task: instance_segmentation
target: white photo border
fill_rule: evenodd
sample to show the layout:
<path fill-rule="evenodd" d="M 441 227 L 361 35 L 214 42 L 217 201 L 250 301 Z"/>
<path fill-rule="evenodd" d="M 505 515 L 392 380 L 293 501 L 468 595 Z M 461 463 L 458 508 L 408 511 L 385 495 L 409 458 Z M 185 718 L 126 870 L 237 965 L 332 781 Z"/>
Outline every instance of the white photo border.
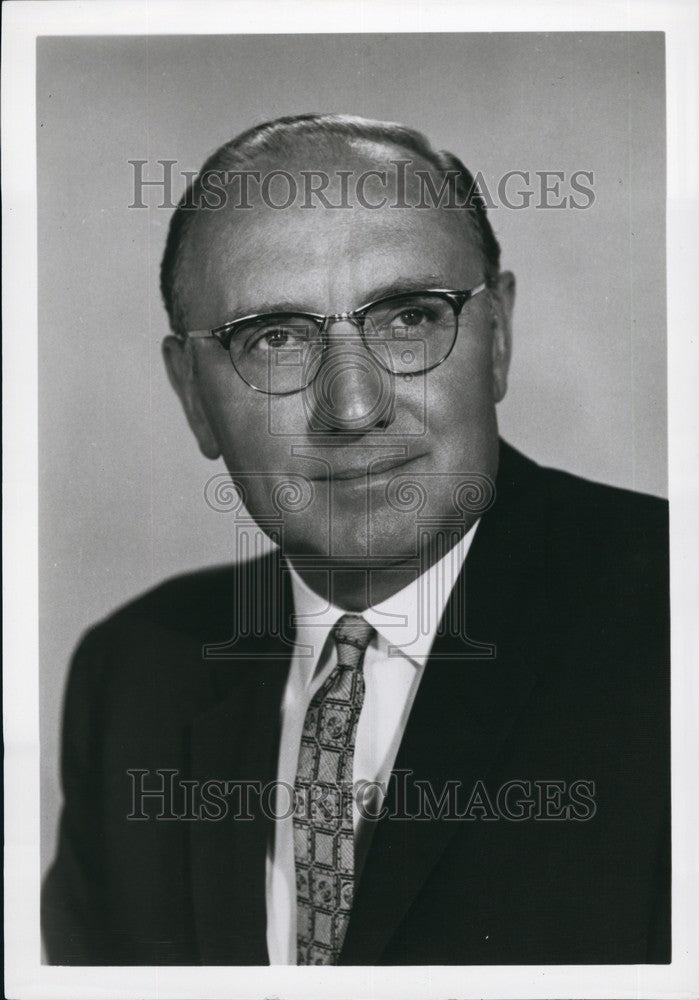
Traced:
<path fill-rule="evenodd" d="M 699 260 L 699 7 L 676 0 L 649 3 L 500 1 L 474 5 L 448 0 L 369 0 L 362 2 L 300 0 L 162 0 L 18 2 L 3 7 L 2 78 L 3 273 L 4 559 L 5 907 L 5 995 L 14 998 L 178 998 L 321 997 L 419 998 L 622 997 L 693 997 L 699 995 L 699 969 L 696 928 L 699 924 L 699 797 L 695 766 L 699 758 L 699 674 L 692 669 L 699 660 L 699 541 L 699 397 L 695 372 L 699 372 L 699 317 L 695 299 Z M 38 585 L 37 294 L 36 181 L 36 37 L 41 35 L 256 34 L 373 32 L 584 31 L 665 31 L 667 67 L 667 240 L 669 427 L 669 491 L 671 510 L 673 888 L 672 964 L 660 966 L 548 966 L 308 968 L 148 967 L 99 968 L 42 966 L 39 924 L 40 870 Z"/>

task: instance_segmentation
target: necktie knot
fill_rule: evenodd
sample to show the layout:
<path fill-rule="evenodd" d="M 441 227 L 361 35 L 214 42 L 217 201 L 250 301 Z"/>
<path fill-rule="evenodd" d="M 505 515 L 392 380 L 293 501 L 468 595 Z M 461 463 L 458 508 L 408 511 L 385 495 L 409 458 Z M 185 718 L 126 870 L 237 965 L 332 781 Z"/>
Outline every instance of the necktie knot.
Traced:
<path fill-rule="evenodd" d="M 353 668 L 357 667 L 362 660 L 366 650 L 376 633 L 375 629 L 359 614 L 353 613 L 347 613 L 338 620 L 333 629 L 333 638 L 337 649 L 338 659 L 338 665 Z"/>

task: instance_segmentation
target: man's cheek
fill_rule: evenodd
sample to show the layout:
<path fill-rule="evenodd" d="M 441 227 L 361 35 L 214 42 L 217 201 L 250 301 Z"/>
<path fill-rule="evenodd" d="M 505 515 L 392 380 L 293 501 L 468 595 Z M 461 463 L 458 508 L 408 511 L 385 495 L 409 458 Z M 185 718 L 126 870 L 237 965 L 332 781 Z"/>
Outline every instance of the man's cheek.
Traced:
<path fill-rule="evenodd" d="M 450 383 L 442 387 L 436 386 L 431 393 L 427 410 L 427 429 L 433 441 L 441 448 L 456 446 L 460 448 L 466 441 L 463 435 L 477 434 L 479 429 L 487 427 L 494 411 L 494 406 L 491 392 L 479 384 L 465 379 L 461 384 L 455 385 Z"/>

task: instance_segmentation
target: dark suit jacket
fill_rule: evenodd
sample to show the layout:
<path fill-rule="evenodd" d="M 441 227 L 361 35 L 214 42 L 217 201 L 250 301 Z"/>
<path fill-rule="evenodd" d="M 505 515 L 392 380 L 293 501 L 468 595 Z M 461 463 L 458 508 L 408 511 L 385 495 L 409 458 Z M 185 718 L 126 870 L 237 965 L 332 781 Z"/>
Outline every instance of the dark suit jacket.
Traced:
<path fill-rule="evenodd" d="M 438 796 L 451 780 L 467 791 L 482 781 L 492 800 L 505 782 L 593 782 L 595 815 L 513 820 L 500 816 L 471 819 L 383 819 L 375 825 L 341 958 L 343 964 L 669 963 L 669 630 L 667 512 L 664 502 L 539 467 L 502 443 L 496 502 L 483 517 L 452 600 L 466 607 L 463 634 L 437 637 L 394 766 L 409 773 L 404 790 L 413 796 L 415 780 L 429 781 Z M 146 785 L 157 786 L 156 769 L 174 769 L 178 778 L 274 780 L 276 772 L 278 710 L 293 645 L 270 620 L 284 590 L 272 556 L 254 567 L 274 592 L 261 636 L 237 634 L 232 609 L 247 606 L 235 591 L 236 570 L 218 569 L 173 580 L 127 606 L 88 633 L 74 658 L 65 704 L 62 766 L 65 800 L 57 858 L 44 883 L 43 920 L 49 960 L 59 964 L 266 964 L 265 855 L 272 824 L 253 799 L 250 818 L 126 820 L 133 807 L 131 769 L 147 770 Z M 225 656 L 203 658 L 203 647 L 230 642 Z M 549 815 L 560 815 L 560 803 L 554 789 Z M 397 784 L 392 784 L 387 801 L 396 805 Z"/>

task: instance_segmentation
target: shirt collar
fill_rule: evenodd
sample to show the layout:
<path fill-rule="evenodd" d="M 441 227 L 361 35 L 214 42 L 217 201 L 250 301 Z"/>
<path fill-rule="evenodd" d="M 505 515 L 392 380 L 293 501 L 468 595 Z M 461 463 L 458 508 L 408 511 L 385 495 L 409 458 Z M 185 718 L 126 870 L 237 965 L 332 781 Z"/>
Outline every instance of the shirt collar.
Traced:
<path fill-rule="evenodd" d="M 425 664 L 450 595 L 462 569 L 479 522 L 475 522 L 469 531 L 444 556 L 406 586 L 385 600 L 360 612 L 366 620 L 388 644 L 388 655 L 402 655 L 421 667 Z M 287 562 L 291 579 L 296 630 L 295 641 L 299 665 L 307 682 L 312 678 L 329 634 L 336 622 L 346 611 L 327 601 L 311 590 L 291 564 Z"/>

